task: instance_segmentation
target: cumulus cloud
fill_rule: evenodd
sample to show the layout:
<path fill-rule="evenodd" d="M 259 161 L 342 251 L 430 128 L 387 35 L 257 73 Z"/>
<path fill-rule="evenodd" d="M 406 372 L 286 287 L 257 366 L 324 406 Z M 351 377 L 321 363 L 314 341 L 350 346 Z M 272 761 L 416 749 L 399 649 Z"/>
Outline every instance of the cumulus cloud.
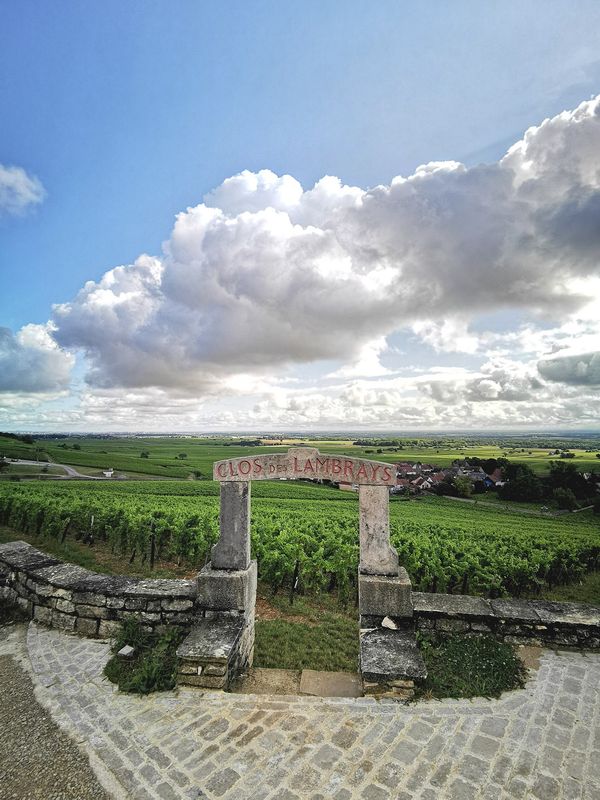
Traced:
<path fill-rule="evenodd" d="M 179 214 L 160 258 L 141 256 L 135 263 L 110 270 L 98 283 L 88 282 L 73 300 L 54 308 L 55 339 L 62 347 L 83 349 L 90 365 L 88 381 L 97 387 L 171 387 L 191 392 L 216 393 L 237 373 L 267 376 L 288 365 L 334 359 L 349 365 L 338 376 L 386 373 L 379 363 L 380 343 L 392 332 L 410 327 L 433 346 L 440 337 L 447 342 L 443 349 L 474 353 L 480 344 L 468 329 L 468 321 L 478 314 L 508 308 L 565 316 L 592 302 L 600 268 L 596 244 L 600 189 L 600 96 L 531 129 L 497 164 L 468 168 L 456 162 L 435 162 L 418 168 L 414 174 L 368 190 L 345 185 L 328 175 L 307 191 L 290 175 L 278 176 L 267 170 L 233 176 L 204 198 L 204 202 Z M 469 390 L 491 399 L 518 395 L 525 390 L 489 374 Z"/>
<path fill-rule="evenodd" d="M 543 360 L 538 363 L 538 369 L 541 376 L 548 380 L 578 385 L 600 386 L 600 352 L 594 352 Z"/>
<path fill-rule="evenodd" d="M 22 167 L 0 165 L 0 214 L 19 214 L 29 207 L 41 203 L 45 196 L 45 191 L 40 181 L 35 176 L 29 175 Z"/>
<path fill-rule="evenodd" d="M 30 324 L 24 327 L 14 336 L 8 328 L 0 327 L 0 392 L 26 393 L 53 392 L 63 390 L 67 387 L 74 360 L 73 355 L 66 353 L 60 349 L 50 335 L 50 330 L 48 326 Z"/>

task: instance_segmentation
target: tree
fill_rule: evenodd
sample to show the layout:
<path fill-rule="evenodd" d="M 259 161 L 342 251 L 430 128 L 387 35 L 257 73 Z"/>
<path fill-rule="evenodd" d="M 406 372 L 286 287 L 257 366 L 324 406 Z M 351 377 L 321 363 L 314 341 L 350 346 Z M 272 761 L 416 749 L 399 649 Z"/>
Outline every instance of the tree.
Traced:
<path fill-rule="evenodd" d="M 73 449 L 76 450 L 81 450 L 81 445 L 78 443 L 74 443 L 73 445 Z"/>
<path fill-rule="evenodd" d="M 141 452 L 140 457 L 148 459 L 150 455 L 149 451 L 145 450 Z"/>
<path fill-rule="evenodd" d="M 558 506 L 559 509 L 572 511 L 578 507 L 577 499 L 574 494 L 570 489 L 556 488 L 553 492 L 553 497 Z"/>
<path fill-rule="evenodd" d="M 187 458 L 187 454 L 185 453 L 179 453 L 177 457 L 178 459 L 182 460 Z"/>
<path fill-rule="evenodd" d="M 468 477 L 464 476 L 457 476 L 453 481 L 454 488 L 455 488 L 459 497 L 463 497 L 467 498 L 471 496 L 473 489 L 473 483 Z"/>
<path fill-rule="evenodd" d="M 577 499 L 583 499 L 590 494 L 590 486 L 583 476 L 577 469 L 575 465 L 571 463 L 552 461 L 550 464 L 550 471 L 549 482 L 552 490 L 560 488 L 564 489 L 568 489 L 574 494 Z"/>
<path fill-rule="evenodd" d="M 498 495 L 501 499 L 530 502 L 537 502 L 541 499 L 543 494 L 541 482 L 530 467 L 518 464 L 516 465 L 510 464 L 508 468 L 504 468 L 504 474 L 510 473 L 510 477 L 505 485 L 498 488 Z"/>

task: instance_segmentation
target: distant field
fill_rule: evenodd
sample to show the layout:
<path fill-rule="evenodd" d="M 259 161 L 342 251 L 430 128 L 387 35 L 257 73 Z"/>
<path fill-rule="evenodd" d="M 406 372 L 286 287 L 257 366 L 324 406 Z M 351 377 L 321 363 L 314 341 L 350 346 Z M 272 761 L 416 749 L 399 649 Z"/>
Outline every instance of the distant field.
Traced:
<path fill-rule="evenodd" d="M 74 438 L 62 440 L 41 440 L 32 446 L 0 437 L 0 455 L 31 459 L 37 454 L 56 462 L 99 470 L 111 467 L 119 472 L 144 474 L 185 480 L 196 471 L 204 478 L 211 479 L 213 462 L 227 458 L 269 452 L 282 452 L 300 440 L 284 440 L 283 444 L 246 447 L 235 443 L 228 445 L 212 440 L 199 438 L 150 438 L 146 439 L 130 438 Z M 513 461 L 526 463 L 539 474 L 547 473 L 550 461 L 559 458 L 550 454 L 549 448 L 518 448 L 493 445 L 475 445 L 464 447 L 408 447 L 394 451 L 374 446 L 354 446 L 350 440 L 302 440 L 308 445 L 318 447 L 322 452 L 370 458 L 386 462 L 407 461 L 420 461 L 446 467 L 458 458 L 495 458 L 503 456 Z M 575 458 L 568 460 L 581 470 L 600 469 L 600 461 L 593 452 L 572 448 Z M 140 457 L 144 450 L 149 454 L 148 458 Z M 75 443 L 81 449 L 72 449 Z M 180 454 L 185 454 L 186 458 L 179 458 Z"/>

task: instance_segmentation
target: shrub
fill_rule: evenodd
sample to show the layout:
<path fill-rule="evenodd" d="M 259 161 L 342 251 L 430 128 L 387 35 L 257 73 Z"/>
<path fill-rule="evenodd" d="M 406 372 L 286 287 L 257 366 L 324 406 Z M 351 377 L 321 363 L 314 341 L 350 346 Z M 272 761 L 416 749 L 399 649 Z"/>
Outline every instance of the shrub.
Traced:
<path fill-rule="evenodd" d="M 572 511 L 578 507 L 578 502 L 572 490 L 562 488 L 558 488 L 553 490 L 553 497 L 559 509 Z"/>
<path fill-rule="evenodd" d="M 115 637 L 112 648 L 113 655 L 104 668 L 104 674 L 111 682 L 116 683 L 121 691 L 132 693 L 146 694 L 156 691 L 162 691 L 174 688 L 176 681 L 177 664 L 176 649 L 186 635 L 182 628 L 174 627 L 160 635 L 146 631 L 139 621 L 133 617 L 126 620 L 119 634 Z M 116 654 L 127 643 L 136 649 L 132 660 L 124 660 Z"/>

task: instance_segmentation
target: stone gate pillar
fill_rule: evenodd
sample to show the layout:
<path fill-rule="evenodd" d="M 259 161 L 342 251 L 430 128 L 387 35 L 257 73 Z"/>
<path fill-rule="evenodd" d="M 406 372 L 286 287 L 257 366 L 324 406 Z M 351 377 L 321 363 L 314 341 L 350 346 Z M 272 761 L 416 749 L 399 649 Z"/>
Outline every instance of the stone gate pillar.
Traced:
<path fill-rule="evenodd" d="M 198 573 L 196 606 L 199 613 L 198 623 L 177 651 L 180 662 L 178 683 L 209 688 L 227 688 L 236 677 L 252 664 L 254 645 L 254 628 L 257 581 L 257 563 L 250 558 L 250 482 L 242 480 L 221 481 L 220 490 L 219 538 L 211 552 L 211 561 Z"/>
<path fill-rule="evenodd" d="M 246 570 L 250 564 L 250 483 L 246 481 L 232 481 L 220 483 L 220 517 L 219 521 L 220 535 L 218 542 L 213 546 L 211 554 L 211 564 L 214 569 L 237 570 Z"/>
<path fill-rule="evenodd" d="M 389 512 L 389 491 L 387 486 L 371 485 L 359 485 L 359 521 L 360 551 L 358 584 L 359 588 L 359 609 L 361 628 L 378 627 L 385 617 L 390 617 L 401 625 L 409 622 L 413 614 L 410 579 L 405 569 L 400 567 L 397 553 L 390 543 Z"/>
<path fill-rule="evenodd" d="M 397 553 L 390 543 L 389 516 L 389 492 L 387 486 L 359 485 L 359 529 L 360 551 L 360 573 L 365 574 L 397 575 L 399 562 Z"/>

